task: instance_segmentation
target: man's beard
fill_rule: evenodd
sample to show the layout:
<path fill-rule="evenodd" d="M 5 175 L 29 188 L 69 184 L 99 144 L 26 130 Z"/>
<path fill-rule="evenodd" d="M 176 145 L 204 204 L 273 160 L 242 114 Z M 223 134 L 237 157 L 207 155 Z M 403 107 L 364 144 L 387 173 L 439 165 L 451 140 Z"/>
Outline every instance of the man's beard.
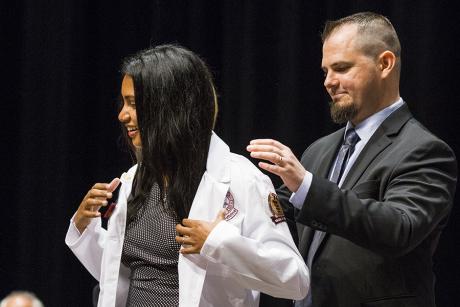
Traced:
<path fill-rule="evenodd" d="M 341 124 L 345 123 L 355 117 L 358 111 L 354 103 L 351 103 L 344 106 L 340 106 L 338 103 L 331 101 L 329 103 L 330 107 L 330 111 L 331 117 L 334 123 Z"/>

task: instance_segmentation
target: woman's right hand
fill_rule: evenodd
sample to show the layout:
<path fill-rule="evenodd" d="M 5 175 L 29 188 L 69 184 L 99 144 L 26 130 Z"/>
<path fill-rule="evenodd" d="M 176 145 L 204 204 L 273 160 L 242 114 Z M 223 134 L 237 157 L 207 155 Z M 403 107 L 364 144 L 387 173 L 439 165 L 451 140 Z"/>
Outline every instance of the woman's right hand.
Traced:
<path fill-rule="evenodd" d="M 108 203 L 107 199 L 112 199 L 112 192 L 116 189 L 120 182 L 119 178 L 114 178 L 110 184 L 106 183 L 96 183 L 88 192 L 83 199 L 74 217 L 74 223 L 81 234 L 90 223 L 92 218 L 96 218 L 101 216 L 99 210 L 102 206 L 106 206 Z"/>

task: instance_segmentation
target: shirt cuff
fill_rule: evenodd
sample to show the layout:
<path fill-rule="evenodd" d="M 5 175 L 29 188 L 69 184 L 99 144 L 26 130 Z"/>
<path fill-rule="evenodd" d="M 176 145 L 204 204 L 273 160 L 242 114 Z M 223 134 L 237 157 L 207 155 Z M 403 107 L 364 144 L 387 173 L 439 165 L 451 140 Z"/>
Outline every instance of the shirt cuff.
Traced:
<path fill-rule="evenodd" d="M 313 174 L 308 171 L 306 171 L 306 173 L 302 182 L 297 191 L 292 193 L 292 194 L 289 200 L 291 204 L 295 207 L 300 210 L 303 206 L 305 200 L 310 188 L 312 180 L 312 175 Z"/>

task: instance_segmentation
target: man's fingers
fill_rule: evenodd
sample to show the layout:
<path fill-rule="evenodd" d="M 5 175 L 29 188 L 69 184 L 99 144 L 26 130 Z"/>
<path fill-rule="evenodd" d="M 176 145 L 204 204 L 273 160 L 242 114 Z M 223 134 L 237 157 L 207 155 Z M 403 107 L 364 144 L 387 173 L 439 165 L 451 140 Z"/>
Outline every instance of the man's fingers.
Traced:
<path fill-rule="evenodd" d="M 281 172 L 282 168 L 281 167 L 277 165 L 271 164 L 264 162 L 259 162 L 258 165 L 261 168 L 267 171 L 276 175 L 281 176 Z"/>
<path fill-rule="evenodd" d="M 279 148 L 271 145 L 248 145 L 246 149 L 250 152 L 271 152 L 280 155 L 282 155 L 282 149 Z"/>
<path fill-rule="evenodd" d="M 275 164 L 279 163 L 281 159 L 280 160 L 281 155 L 276 153 L 270 152 L 251 152 L 250 155 L 253 158 L 264 160 L 271 162 L 274 164 Z"/>
<path fill-rule="evenodd" d="M 288 148 L 285 145 L 278 141 L 273 139 L 255 139 L 250 141 L 250 145 L 268 145 L 273 146 L 281 150 Z"/>

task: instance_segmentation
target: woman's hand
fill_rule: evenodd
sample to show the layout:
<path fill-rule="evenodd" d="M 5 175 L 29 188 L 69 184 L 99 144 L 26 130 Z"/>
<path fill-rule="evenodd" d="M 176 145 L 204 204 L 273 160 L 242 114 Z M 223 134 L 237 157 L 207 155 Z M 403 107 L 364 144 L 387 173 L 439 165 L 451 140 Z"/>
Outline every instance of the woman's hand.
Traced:
<path fill-rule="evenodd" d="M 100 212 L 98 211 L 102 206 L 106 206 L 108 203 L 107 199 L 112 198 L 112 192 L 116 189 L 120 182 L 120 178 L 114 178 L 110 184 L 106 183 L 96 183 L 88 192 L 85 196 L 80 205 L 74 217 L 74 223 L 81 234 L 84 231 L 91 221 L 92 218 L 100 217 Z"/>
<path fill-rule="evenodd" d="M 180 252 L 183 254 L 193 254 L 200 253 L 202 247 L 208 236 L 217 224 L 225 219 L 226 209 L 221 209 L 218 214 L 216 218 L 213 222 L 209 222 L 200 220 L 184 219 L 182 220 L 182 224 L 176 224 L 176 230 L 178 234 L 175 239 L 178 243 L 182 245 Z"/>

